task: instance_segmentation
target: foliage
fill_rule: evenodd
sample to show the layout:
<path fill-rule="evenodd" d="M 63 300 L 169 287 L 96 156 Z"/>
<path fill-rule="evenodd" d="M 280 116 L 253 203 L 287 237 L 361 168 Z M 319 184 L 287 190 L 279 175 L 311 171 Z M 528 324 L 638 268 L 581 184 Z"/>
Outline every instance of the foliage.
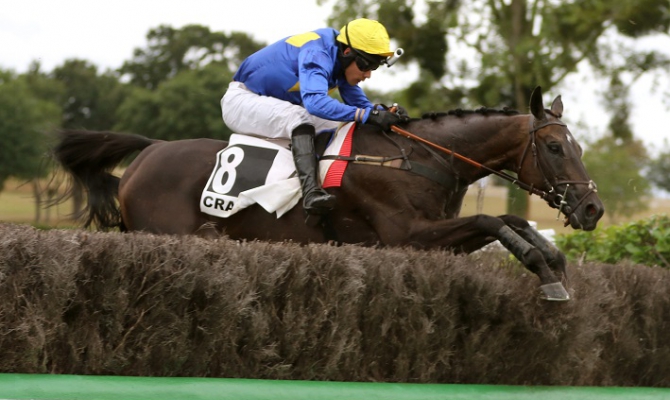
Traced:
<path fill-rule="evenodd" d="M 670 3 L 666 0 L 628 0 L 615 3 L 617 8 L 613 18 L 613 22 L 621 33 L 627 36 L 634 37 L 638 37 L 655 32 L 667 32 L 670 28 Z"/>
<path fill-rule="evenodd" d="M 124 63 L 118 72 L 129 77 L 131 84 L 151 90 L 157 89 L 160 83 L 167 81 L 177 76 L 180 72 L 198 70 L 211 63 L 222 64 L 233 71 L 248 56 L 262 47 L 262 43 L 257 42 L 246 34 L 237 32 L 226 34 L 222 32 L 212 32 L 206 27 L 198 25 L 188 25 L 180 29 L 176 29 L 166 25 L 162 25 L 157 28 L 151 29 L 147 35 L 148 47 L 144 49 L 139 48 L 134 51 L 133 59 Z"/>
<path fill-rule="evenodd" d="M 612 222 L 616 222 L 616 217 L 625 216 L 629 217 L 636 213 L 647 209 L 647 200 L 650 195 L 650 184 L 641 173 L 646 164 L 646 151 L 641 141 L 637 140 L 627 141 L 610 136 L 606 136 L 589 145 L 589 151 L 583 156 L 583 162 L 591 177 L 598 184 L 598 195 L 603 200 L 606 210 L 606 214 Z"/>
<path fill-rule="evenodd" d="M 667 192 L 670 192 L 670 145 L 667 139 L 665 139 L 662 148 L 659 153 L 654 159 L 650 161 L 647 173 L 647 177 L 652 184 L 661 189 Z"/>
<path fill-rule="evenodd" d="M 154 92 L 144 88 L 135 88 L 118 110 L 118 122 L 114 129 L 145 135 L 156 139 L 171 140 L 204 137 L 222 139 L 227 139 L 231 132 L 222 121 L 219 103 L 224 89 L 233 77 L 227 67 L 217 64 L 210 64 L 198 70 L 183 71 L 170 80 L 160 83 Z"/>
<path fill-rule="evenodd" d="M 596 261 L 610 263 L 617 263 L 623 260 L 628 259 L 636 263 L 652 266 L 662 266 L 670 269 L 670 218 L 666 215 L 657 215 L 647 219 L 620 225 L 613 225 L 606 228 L 599 228 L 591 232 L 579 231 L 569 234 L 556 236 L 556 243 L 569 259 L 576 260 Z"/>
<path fill-rule="evenodd" d="M 539 84 L 547 91 L 573 72 L 581 61 L 586 60 L 603 72 L 608 72 L 617 67 L 637 65 L 646 70 L 666 65 L 664 59 L 655 52 L 628 48 L 623 61 L 610 57 L 618 52 L 598 41 L 612 25 L 622 35 L 639 36 L 660 32 L 666 34 L 670 23 L 669 7 L 664 0 L 645 0 L 644 5 L 628 0 L 603 1 L 577 0 L 569 3 L 534 0 L 474 0 L 467 2 L 454 0 L 427 2 L 425 15 L 415 15 L 415 0 L 341 0 L 335 2 L 329 24 L 339 27 L 356 17 L 377 18 L 385 24 L 391 37 L 407 50 L 404 62 L 416 60 L 420 68 L 439 80 L 448 72 L 451 76 L 449 88 L 461 90 L 472 104 L 491 106 L 506 105 L 525 110 L 531 92 Z M 658 10 L 653 19 L 645 16 L 651 10 Z"/>
<path fill-rule="evenodd" d="M 128 77 L 133 87 L 118 111 L 114 129 L 137 133 L 159 139 L 171 140 L 202 137 L 227 139 L 231 132 L 222 121 L 219 103 L 234 71 L 244 58 L 261 48 L 262 44 L 243 33 L 235 32 L 228 34 L 220 32 L 211 32 L 208 28 L 197 25 L 188 25 L 181 29 L 175 29 L 169 26 L 162 25 L 147 34 L 148 45 L 147 49 L 136 49 L 132 60 L 125 63 L 119 71 L 123 75 Z"/>
<path fill-rule="evenodd" d="M 46 146 L 45 132 L 58 125 L 60 118 L 60 108 L 54 103 L 40 98 L 31 92 L 29 84 L 24 77 L 16 77 L 6 72 L 0 74 L 0 190 L 4 186 L 4 182 L 10 177 L 14 177 L 22 179 L 31 179 L 45 172 L 41 167 Z"/>
<path fill-rule="evenodd" d="M 29 87 L 31 92 L 37 97 L 43 100 L 52 102 L 61 106 L 65 97 L 66 99 L 66 82 L 57 80 L 49 74 L 42 71 L 41 64 L 38 62 L 33 62 L 26 73 L 20 76 L 25 81 Z"/>
<path fill-rule="evenodd" d="M 74 59 L 69 59 L 52 71 L 51 77 L 64 85 L 65 90 L 58 100 L 63 110 L 63 118 L 62 127 L 72 129 L 109 130 L 114 126 L 116 111 L 127 95 L 128 89 L 119 81 L 117 76 L 110 72 L 100 75 L 96 66 L 84 60 Z"/>

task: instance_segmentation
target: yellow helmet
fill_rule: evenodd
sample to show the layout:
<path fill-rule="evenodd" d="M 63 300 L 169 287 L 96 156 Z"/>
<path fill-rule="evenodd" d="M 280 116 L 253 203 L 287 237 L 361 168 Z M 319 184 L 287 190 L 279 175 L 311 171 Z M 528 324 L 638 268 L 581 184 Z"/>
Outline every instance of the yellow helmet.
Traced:
<path fill-rule="evenodd" d="M 341 29 L 337 39 L 338 41 L 357 50 L 370 54 L 385 57 L 391 56 L 395 53 L 390 50 L 390 40 L 387 32 L 384 26 L 377 21 L 364 18 L 359 18 L 348 23 Z"/>

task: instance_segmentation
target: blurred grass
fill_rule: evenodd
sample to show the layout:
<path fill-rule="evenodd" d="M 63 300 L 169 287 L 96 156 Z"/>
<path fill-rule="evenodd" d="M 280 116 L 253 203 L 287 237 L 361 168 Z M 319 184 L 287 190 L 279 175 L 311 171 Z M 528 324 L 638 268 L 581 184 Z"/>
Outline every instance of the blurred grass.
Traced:
<path fill-rule="evenodd" d="M 14 180 L 10 180 L 5 183 L 5 188 L 0 194 L 0 222 L 8 222 L 35 225 L 41 227 L 70 227 L 74 225 L 73 221 L 68 217 L 72 212 L 72 207 L 71 200 L 57 206 L 40 209 L 40 221 L 35 221 L 36 217 L 36 208 L 35 199 L 33 193 L 33 188 L 31 184 Z"/>
<path fill-rule="evenodd" d="M 0 221 L 27 224 L 35 224 L 35 204 L 31 185 L 14 180 L 9 180 L 0 194 Z M 479 212 L 491 215 L 500 215 L 506 213 L 506 203 L 507 189 L 488 185 L 483 191 L 483 199 L 482 204 L 478 206 L 479 189 L 477 185 L 472 185 L 464 200 L 461 216 L 475 215 Z M 557 211 L 548 207 L 538 196 L 530 196 L 530 219 L 537 222 L 539 229 L 554 229 L 557 234 L 567 234 L 573 232 L 572 228 L 563 226 L 562 219 L 556 220 Z M 74 225 L 69 216 L 72 212 L 72 206 L 70 201 L 63 204 L 41 211 L 42 220 L 36 225 L 43 227 L 70 227 Z M 598 226 L 606 226 L 643 219 L 655 214 L 670 214 L 670 199 L 652 199 L 649 204 L 649 209 L 627 218 L 622 217 L 612 220 L 606 212 Z"/>

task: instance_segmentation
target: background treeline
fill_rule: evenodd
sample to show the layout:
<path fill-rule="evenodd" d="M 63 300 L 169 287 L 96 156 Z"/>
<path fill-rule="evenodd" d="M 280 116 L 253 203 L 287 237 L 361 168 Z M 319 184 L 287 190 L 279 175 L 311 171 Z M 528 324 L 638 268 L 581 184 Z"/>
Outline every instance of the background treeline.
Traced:
<path fill-rule="evenodd" d="M 584 62 L 609 86 L 602 90 L 610 121 L 597 138 L 577 138 L 589 148 L 584 161 L 598 185 L 611 219 L 645 208 L 652 185 L 670 191 L 670 146 L 651 156 L 630 128 L 630 86 L 642 76 L 668 77 L 670 54 L 639 47 L 638 39 L 670 34 L 670 5 L 667 0 L 578 0 L 567 2 L 536 0 L 447 0 L 418 3 L 412 0 L 341 0 L 334 2 L 328 25 L 339 28 L 352 18 L 367 17 L 382 20 L 397 43 L 407 51 L 402 63 L 415 65 L 421 73 L 401 90 L 390 93 L 370 93 L 375 102 L 398 101 L 416 115 L 429 111 L 463 108 L 507 106 L 525 111 L 532 88 L 540 84 L 546 93 L 551 93 Z M 44 71 L 37 61 L 24 74 L 0 69 L 0 188 L 8 177 L 30 180 L 49 174 L 42 157 L 48 145 L 47 133 L 59 128 L 79 128 L 130 132 L 168 140 L 198 137 L 227 138 L 230 133 L 220 117 L 219 101 L 240 61 L 264 45 L 243 32 L 214 32 L 205 26 L 189 25 L 179 28 L 160 26 L 149 30 L 145 47 L 135 49 L 132 57 L 117 70 L 102 71 L 86 60 L 68 59 L 51 71 Z M 508 212 L 528 217 L 528 198 L 520 191 L 512 190 L 508 204 Z"/>
<path fill-rule="evenodd" d="M 632 264 L 620 265 L 591 262 L 569 265 L 573 300 L 564 304 L 539 300 L 538 279 L 505 255 L 490 252 L 458 257 L 447 252 L 318 245 L 304 246 L 181 237 L 60 230 L 41 231 L 27 226 L 0 224 L 0 327 L 0 372 L 106 375 L 233 377 L 267 379 L 533 385 L 641 386 L 670 387 L 670 270 Z"/>

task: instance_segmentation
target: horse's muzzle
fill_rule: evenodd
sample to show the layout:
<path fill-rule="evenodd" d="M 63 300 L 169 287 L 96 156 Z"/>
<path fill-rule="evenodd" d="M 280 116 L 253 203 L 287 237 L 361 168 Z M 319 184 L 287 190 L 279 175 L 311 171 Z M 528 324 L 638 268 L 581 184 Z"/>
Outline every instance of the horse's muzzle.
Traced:
<path fill-rule="evenodd" d="M 604 214 L 604 206 L 594 192 L 593 200 L 583 202 L 577 209 L 572 212 L 566 212 L 567 218 L 566 225 L 569 224 L 574 229 L 581 229 L 587 231 L 595 230 L 597 223 Z"/>

